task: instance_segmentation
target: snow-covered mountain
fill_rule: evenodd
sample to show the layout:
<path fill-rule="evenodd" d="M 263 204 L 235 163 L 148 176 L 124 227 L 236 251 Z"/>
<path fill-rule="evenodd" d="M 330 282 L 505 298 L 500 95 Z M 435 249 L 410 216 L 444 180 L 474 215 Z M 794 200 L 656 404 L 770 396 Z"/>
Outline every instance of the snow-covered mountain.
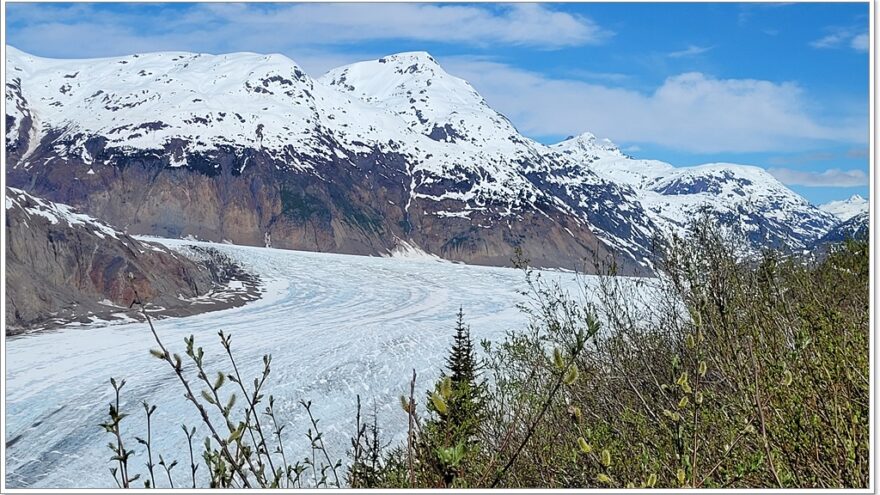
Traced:
<path fill-rule="evenodd" d="M 467 82 L 449 74 L 426 52 L 408 52 L 337 68 L 324 75 L 319 81 L 401 117 L 409 127 L 438 142 L 452 144 L 467 151 L 473 162 L 490 164 L 494 168 L 474 179 L 474 189 L 485 181 L 496 182 L 496 177 L 515 178 L 508 196 L 522 195 L 522 191 L 538 191 L 531 201 L 546 202 L 575 218 L 580 228 L 589 228 L 604 243 L 632 258 L 650 263 L 652 238 L 657 234 L 657 228 L 641 208 L 631 189 L 599 176 L 588 167 L 520 134 L 508 119 L 490 107 L 479 93 Z M 455 172 L 467 174 L 468 165 L 463 165 Z"/>
<path fill-rule="evenodd" d="M 857 194 L 852 196 L 848 200 L 833 201 L 820 205 L 819 208 L 824 211 L 833 215 L 842 221 L 846 221 L 862 213 L 868 212 L 869 206 L 869 201 Z"/>
<path fill-rule="evenodd" d="M 675 167 L 662 161 L 634 159 L 625 155 L 607 140 L 600 141 L 590 134 L 566 140 L 552 147 L 584 163 L 604 178 L 631 186 L 651 219 L 665 231 L 683 233 L 693 220 L 706 216 L 724 226 L 747 241 L 744 251 L 754 251 L 767 247 L 786 249 L 803 249 L 838 223 L 836 218 L 814 206 L 759 167 L 724 163 L 715 163 L 689 167 Z"/>
<path fill-rule="evenodd" d="M 19 189 L 7 187 L 5 195 L 5 208 L 7 213 L 15 212 L 22 222 L 30 227 L 35 223 L 42 222 L 64 229 L 77 230 L 87 235 L 96 237 L 100 239 L 120 239 L 126 235 L 103 222 L 88 215 L 80 213 L 68 205 L 56 203 L 35 197 Z"/>
<path fill-rule="evenodd" d="M 847 239 L 852 239 L 861 238 L 867 235 L 870 227 L 870 219 L 868 211 L 864 211 L 853 216 L 837 225 L 816 242 L 814 246 L 823 247 L 832 244 L 838 243 Z"/>
<path fill-rule="evenodd" d="M 631 274 L 651 269 L 652 242 L 671 227 L 679 230 L 698 208 L 708 203 L 720 221 L 745 227 L 754 246 L 769 244 L 797 248 L 820 237 L 835 221 L 759 170 L 723 164 L 682 170 L 665 163 L 630 159 L 611 143 L 585 134 L 549 148 L 523 136 L 468 83 L 445 72 L 427 52 L 404 53 L 338 68 L 316 81 L 282 55 L 157 53 L 91 60 L 57 60 L 35 57 L 7 46 L 7 177 L 10 184 L 74 206 L 133 232 L 261 245 L 269 238 L 274 247 L 384 256 L 406 247 L 449 259 L 482 264 L 507 264 L 518 246 L 535 265 L 584 269 L 583 258 L 614 256 Z"/>
<path fill-rule="evenodd" d="M 330 71 L 317 81 L 354 96 L 399 116 L 413 129 L 436 141 L 454 143 L 478 152 L 494 153 L 505 158 L 515 158 L 519 152 L 530 151 L 530 140 L 521 136 L 505 117 L 492 109 L 468 82 L 448 74 L 428 52 L 407 52 L 341 67 Z"/>

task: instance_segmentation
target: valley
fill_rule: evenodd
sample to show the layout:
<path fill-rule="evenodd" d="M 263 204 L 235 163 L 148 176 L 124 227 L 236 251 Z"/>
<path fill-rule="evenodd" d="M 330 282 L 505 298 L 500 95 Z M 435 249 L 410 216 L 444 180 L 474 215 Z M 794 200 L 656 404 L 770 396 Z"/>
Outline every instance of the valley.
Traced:
<path fill-rule="evenodd" d="M 343 460 L 352 433 L 357 394 L 369 410 L 375 403 L 382 422 L 391 426 L 387 439 L 399 439 L 405 431 L 406 416 L 400 410 L 398 397 L 407 392 L 413 368 L 418 374 L 417 395 L 429 387 L 438 375 L 451 342 L 456 312 L 462 307 L 475 339 L 499 339 L 509 330 L 522 329 L 527 319 L 514 306 L 524 299 L 516 292 L 525 288 L 524 273 L 514 269 L 470 266 L 422 258 L 377 258 L 210 244 L 262 278 L 266 289 L 261 299 L 236 308 L 181 318 L 165 318 L 155 322 L 158 333 L 173 352 L 183 353 L 183 338 L 191 334 L 205 350 L 207 367 L 214 370 L 227 365 L 216 335 L 220 329 L 233 336 L 233 350 L 244 376 L 258 376 L 262 354 L 273 354 L 273 370 L 266 390 L 277 397 L 280 418 L 289 423 L 285 441 L 299 458 L 307 454 L 306 419 L 298 400 L 312 400 L 331 454 Z M 178 453 L 186 451 L 186 439 L 179 426 L 194 419 L 192 405 L 184 401 L 181 386 L 167 365 L 148 354 L 156 345 L 145 322 L 79 326 L 7 339 L 7 470 L 7 486 L 19 488 L 106 487 L 114 484 L 106 467 L 108 435 L 97 425 L 104 421 L 112 393 L 108 378 L 126 379 L 122 408 L 131 414 L 122 426 L 136 450 L 134 464 L 143 465 L 144 448 L 135 444 L 132 436 L 144 434 L 142 399 L 159 406 L 153 420 L 157 452 Z M 594 278 L 559 272 L 544 272 L 546 280 L 557 280 L 575 295 L 596 282 Z M 192 242 L 164 239 L 161 243 L 178 249 Z"/>
<path fill-rule="evenodd" d="M 516 249 L 540 267 L 592 270 L 592 259 L 617 262 L 620 274 L 654 274 L 656 246 L 703 214 L 741 238 L 743 254 L 752 255 L 767 247 L 794 252 L 808 248 L 842 220 L 803 199 L 760 167 L 723 163 L 686 167 L 628 156 L 612 143 L 585 132 L 549 147 L 522 135 L 506 117 L 495 111 L 469 83 L 446 72 L 427 52 L 405 52 L 333 69 L 321 78 L 311 78 L 292 59 L 276 54 L 235 53 L 218 55 L 178 52 L 160 52 L 91 60 L 41 59 L 8 46 L 9 73 L 6 82 L 8 183 L 36 196 L 72 206 L 129 233 L 262 246 L 267 235 L 275 248 L 381 256 L 408 245 L 441 258 L 480 265 L 507 266 Z"/>
<path fill-rule="evenodd" d="M 7 280 L 15 283 L 7 298 L 20 331 L 49 322 L 48 331 L 6 337 L 7 483 L 13 488 L 108 487 L 114 482 L 103 464 L 110 456 L 101 424 L 112 396 L 109 377 L 127 380 L 121 408 L 130 415 L 122 429 L 132 438 L 144 432 L 141 400 L 159 406 L 153 420 L 157 453 L 180 454 L 188 447 L 179 425 L 195 418 L 172 371 L 148 353 L 156 345 L 146 324 L 127 318 L 93 318 L 109 309 L 124 309 L 132 295 L 124 278 L 134 271 L 142 291 L 152 290 L 157 331 L 173 352 L 183 353 L 183 339 L 191 334 L 206 351 L 206 366 L 214 371 L 226 363 L 216 332 L 231 334 L 243 376 L 257 376 L 265 353 L 275 357 L 267 393 L 277 396 L 276 412 L 288 426 L 284 440 L 299 460 L 308 454 L 307 417 L 298 402 L 311 400 L 333 459 L 346 459 L 358 395 L 368 410 L 376 409 L 388 440 L 399 443 L 407 425 L 399 401 L 416 369 L 418 398 L 437 379 L 451 341 L 456 312 L 461 308 L 476 340 L 497 340 L 529 323 L 518 307 L 526 277 L 510 261 L 520 253 L 549 281 L 557 281 L 575 297 L 592 300 L 598 280 L 594 262 L 614 263 L 622 282 L 649 302 L 658 271 L 658 246 L 686 232 L 691 221 L 702 218 L 736 239 L 736 258 L 753 259 L 767 247 L 800 256 L 868 229 L 868 202 L 861 197 L 815 206 L 757 166 L 717 162 L 688 167 L 629 156 L 610 141 L 585 132 L 549 146 L 524 136 L 467 82 L 446 72 L 428 52 L 405 52 L 333 69 L 321 78 L 311 78 L 292 60 L 281 55 L 160 52 L 90 60 L 46 59 L 8 47 L 6 88 L 7 228 L 14 260 L 7 259 Z M 194 260 L 190 244 L 222 253 L 253 279 L 223 278 Z M 218 283 L 244 290 L 209 314 L 196 307 Z M 136 446 L 133 464 L 144 465 L 144 450 Z"/>

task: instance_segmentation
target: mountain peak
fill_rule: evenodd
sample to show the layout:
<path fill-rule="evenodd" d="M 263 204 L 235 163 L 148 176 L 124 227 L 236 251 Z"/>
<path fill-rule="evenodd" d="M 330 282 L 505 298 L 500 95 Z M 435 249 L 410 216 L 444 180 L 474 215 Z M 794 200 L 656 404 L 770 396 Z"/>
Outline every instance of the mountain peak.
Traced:
<path fill-rule="evenodd" d="M 574 155 L 579 158 L 594 157 L 598 155 L 607 156 L 618 156 L 623 157 L 624 155 L 616 145 L 610 140 L 606 138 L 598 138 L 593 134 L 589 132 L 584 132 L 576 136 L 571 136 L 564 140 L 550 147 L 569 155 Z"/>
<path fill-rule="evenodd" d="M 7 56 L 28 56 L 29 54 L 21 50 L 14 46 L 7 44 L 6 47 L 6 52 Z"/>
<path fill-rule="evenodd" d="M 819 206 L 820 209 L 833 215 L 843 221 L 848 220 L 861 213 L 869 211 L 869 202 L 858 193 L 845 200 L 832 201 Z"/>
<path fill-rule="evenodd" d="M 386 56 L 378 59 L 378 63 L 401 62 L 417 62 L 439 66 L 439 65 L 432 55 L 426 51 L 412 51 L 410 52 L 402 52 Z"/>
<path fill-rule="evenodd" d="M 402 118 L 414 129 L 434 140 L 449 143 L 462 143 L 483 148 L 506 149 L 523 139 L 506 118 L 488 106 L 481 95 L 466 81 L 447 73 L 427 51 L 416 51 L 388 55 L 377 60 L 360 62 L 333 69 L 320 78 L 319 82 L 345 93 L 351 94 L 368 103 L 381 107 Z"/>
<path fill-rule="evenodd" d="M 428 87 L 438 79 L 458 80 L 448 74 L 427 51 L 412 51 L 388 55 L 375 60 L 361 61 L 333 69 L 319 79 L 325 83 L 343 90 L 352 91 L 346 80 L 358 80 L 362 85 L 365 78 L 376 79 L 370 86 L 388 87 L 392 85 L 406 84 L 412 86 L 418 86 L 422 89 Z"/>

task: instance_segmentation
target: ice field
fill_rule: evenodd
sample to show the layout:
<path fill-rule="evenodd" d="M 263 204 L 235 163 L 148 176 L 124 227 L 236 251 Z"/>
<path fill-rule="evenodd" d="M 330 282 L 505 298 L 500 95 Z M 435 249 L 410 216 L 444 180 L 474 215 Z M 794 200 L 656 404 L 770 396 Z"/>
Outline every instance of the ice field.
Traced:
<path fill-rule="evenodd" d="M 266 290 L 261 299 L 238 308 L 155 322 L 157 330 L 168 349 L 185 357 L 183 339 L 192 333 L 206 352 L 206 368 L 227 370 L 227 359 L 217 337 L 218 329 L 232 334 L 234 355 L 247 384 L 260 373 L 263 354 L 273 354 L 272 372 L 265 391 L 275 396 L 279 418 L 288 423 L 284 438 L 289 460 L 303 458 L 310 450 L 305 434 L 308 420 L 298 400 L 311 400 L 331 457 L 345 460 L 354 425 L 356 394 L 360 394 L 365 410 L 377 403 L 381 424 L 389 425 L 388 438 L 403 439 L 406 418 L 399 405 L 399 396 L 407 393 L 413 367 L 418 374 L 417 397 L 423 403 L 424 393 L 438 375 L 451 340 L 457 309 L 462 306 L 475 339 L 500 339 L 507 330 L 522 328 L 527 320 L 515 307 L 526 281 L 521 270 L 471 266 L 426 259 L 374 258 L 212 244 L 263 278 Z M 153 417 L 154 454 L 181 461 L 173 472 L 176 486 L 185 486 L 189 475 L 188 447 L 180 424 L 197 425 L 197 440 L 207 433 L 194 407 L 183 398 L 183 388 L 170 368 L 147 352 L 156 346 L 146 323 L 129 323 L 98 327 L 73 327 L 6 340 L 6 482 L 8 487 L 83 488 L 116 486 L 110 473 L 110 435 L 97 425 L 105 421 L 112 394 L 109 377 L 128 380 L 122 395 L 122 410 L 131 414 L 122 424 L 126 447 L 136 451 L 129 471 L 146 475 L 144 448 L 133 437 L 146 435 L 142 400 L 159 406 Z M 580 285 L 596 283 L 594 278 L 549 271 L 544 277 L 556 278 L 575 293 Z M 168 486 L 165 477 L 156 473 L 159 487 Z M 229 393 L 235 385 L 228 383 L 221 391 Z M 161 241 L 173 245 L 190 241 Z M 206 475 L 204 464 L 198 474 Z"/>

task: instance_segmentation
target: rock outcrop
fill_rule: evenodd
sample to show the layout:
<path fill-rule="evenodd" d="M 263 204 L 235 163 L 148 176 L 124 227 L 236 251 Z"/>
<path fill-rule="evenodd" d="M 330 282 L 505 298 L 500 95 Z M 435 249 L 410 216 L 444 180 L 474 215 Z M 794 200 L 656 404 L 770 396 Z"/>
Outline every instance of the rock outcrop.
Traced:
<path fill-rule="evenodd" d="M 85 321 L 119 312 L 132 304 L 135 290 L 144 301 L 166 309 L 190 304 L 187 299 L 207 293 L 214 285 L 215 279 L 210 270 L 163 246 L 135 239 L 66 205 L 49 202 L 13 188 L 7 188 L 5 201 L 6 215 L 6 333 L 15 333 L 24 329 L 75 321 Z"/>
<path fill-rule="evenodd" d="M 56 60 L 34 57 L 8 46 L 6 75 L 8 184 L 54 201 L 67 203 L 132 233 L 264 245 L 268 237 L 276 248 L 387 256 L 405 246 L 450 260 L 479 264 L 508 265 L 518 250 L 536 266 L 592 271 L 592 260 L 616 261 L 621 274 L 652 273 L 656 242 L 679 230 L 707 206 L 718 223 L 744 231 L 745 249 L 756 253 L 765 247 L 800 250 L 826 233 L 837 221 L 755 167 L 720 164 L 678 169 L 666 163 L 631 159 L 610 142 L 585 134 L 549 147 L 521 135 L 507 118 L 492 109 L 470 84 L 449 74 L 426 52 L 402 53 L 335 69 L 315 80 L 285 56 L 244 53 L 217 55 L 170 52 L 91 60 Z"/>

